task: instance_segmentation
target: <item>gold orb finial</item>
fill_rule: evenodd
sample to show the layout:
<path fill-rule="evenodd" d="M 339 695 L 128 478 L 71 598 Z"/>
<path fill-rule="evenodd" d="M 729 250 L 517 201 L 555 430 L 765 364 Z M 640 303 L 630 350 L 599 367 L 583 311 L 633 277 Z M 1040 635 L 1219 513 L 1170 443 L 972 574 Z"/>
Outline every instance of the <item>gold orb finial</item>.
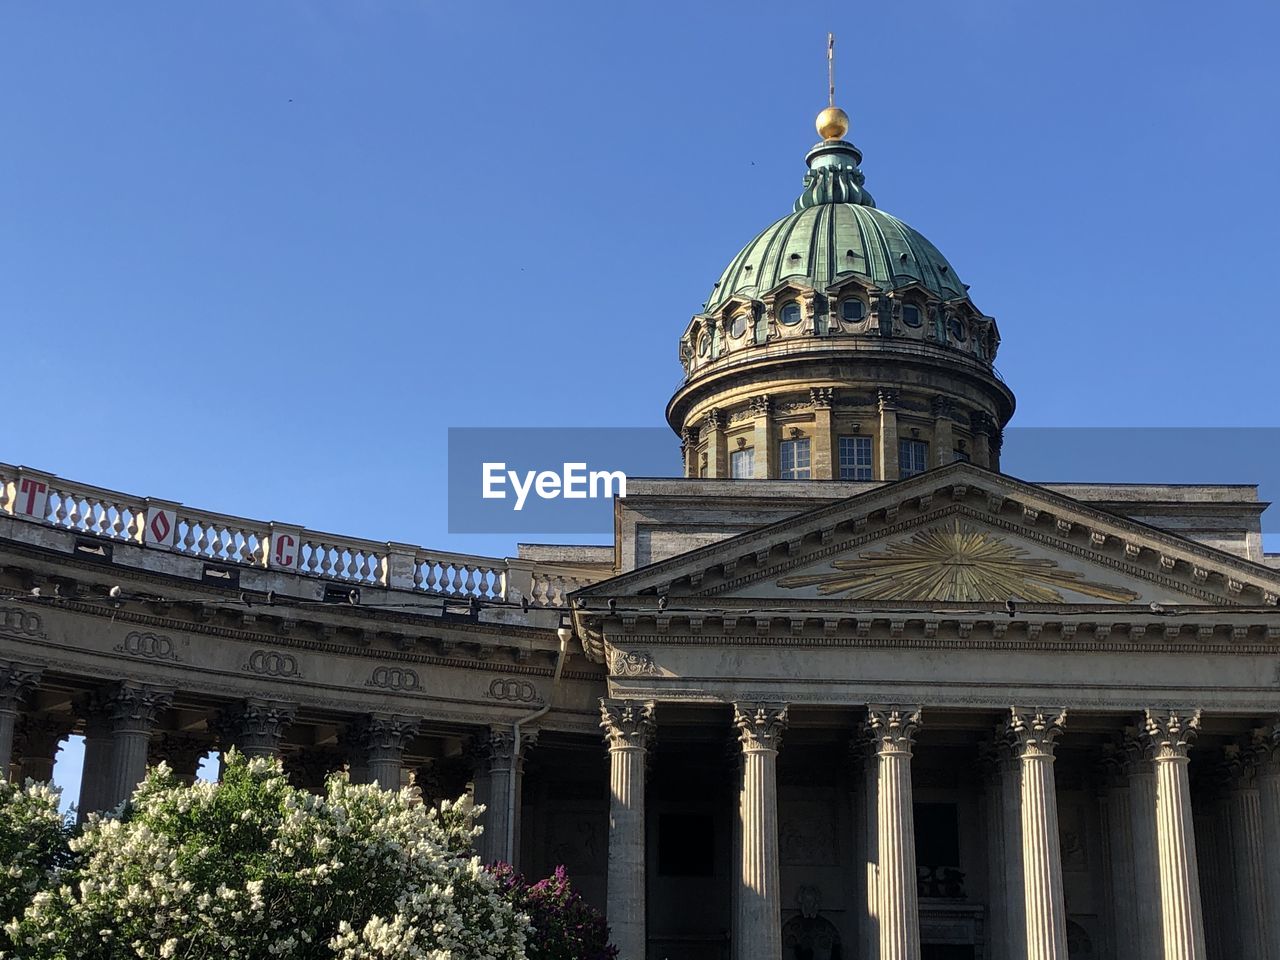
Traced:
<path fill-rule="evenodd" d="M 849 128 L 849 118 L 845 111 L 835 106 L 829 106 L 818 114 L 815 124 L 818 133 L 825 140 L 836 140 L 843 139 Z"/>

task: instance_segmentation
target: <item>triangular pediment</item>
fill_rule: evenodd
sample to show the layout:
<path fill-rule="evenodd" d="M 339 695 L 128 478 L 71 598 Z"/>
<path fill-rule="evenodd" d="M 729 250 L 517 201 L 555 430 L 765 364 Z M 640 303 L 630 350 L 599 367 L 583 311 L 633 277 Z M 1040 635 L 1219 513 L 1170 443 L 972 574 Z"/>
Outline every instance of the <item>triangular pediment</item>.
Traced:
<path fill-rule="evenodd" d="M 1031 484 L 967 464 L 958 463 L 867 492 L 601 582 L 576 593 L 574 599 L 589 607 L 609 598 L 655 596 L 688 603 L 737 602 L 751 597 L 779 602 L 844 601 L 855 604 L 1026 604 L 1275 606 L 1280 590 L 1279 572 Z"/>

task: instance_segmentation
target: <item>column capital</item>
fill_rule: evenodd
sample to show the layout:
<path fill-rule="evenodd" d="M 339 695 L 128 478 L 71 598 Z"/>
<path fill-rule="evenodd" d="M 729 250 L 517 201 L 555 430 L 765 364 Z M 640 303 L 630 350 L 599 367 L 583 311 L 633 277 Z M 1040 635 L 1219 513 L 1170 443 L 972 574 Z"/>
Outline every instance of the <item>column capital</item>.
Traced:
<path fill-rule="evenodd" d="M 1145 711 L 1141 731 L 1151 753 L 1151 758 L 1156 761 L 1187 761 L 1190 744 L 1198 734 L 1201 724 L 1201 709 L 1188 710 L 1177 708 L 1150 708 Z"/>
<path fill-rule="evenodd" d="M 753 702 L 739 701 L 733 703 L 734 715 L 734 725 L 739 732 L 739 738 L 744 752 L 759 751 L 777 751 L 788 720 L 788 705 L 780 702 Z"/>
<path fill-rule="evenodd" d="M 1005 733 L 1014 755 L 1022 759 L 1053 758 L 1056 739 L 1063 733 L 1067 715 L 1065 708 L 1027 708 L 1015 706 L 1011 708 L 1010 717 L 1005 727 Z"/>
<path fill-rule="evenodd" d="M 484 736 L 479 739 L 478 746 L 482 757 L 495 765 L 509 763 L 513 760 L 522 760 L 526 749 L 537 745 L 539 731 L 535 729 L 521 730 L 519 747 L 517 751 L 513 729 L 506 725 L 492 725 Z"/>
<path fill-rule="evenodd" d="M 114 730 L 129 730 L 149 733 L 156 722 L 160 712 L 172 706 L 173 690 L 127 681 L 122 681 L 100 692 L 95 705 L 105 716 Z"/>
<path fill-rule="evenodd" d="M 1257 766 L 1257 775 L 1262 776 L 1280 776 L 1280 718 L 1275 718 L 1271 723 L 1256 729 L 1252 733 L 1250 751 Z"/>
<path fill-rule="evenodd" d="M 404 748 L 417 734 L 422 724 L 421 718 L 389 714 L 370 714 L 360 718 L 354 725 L 353 734 L 355 740 L 371 760 L 386 759 L 399 759 Z"/>
<path fill-rule="evenodd" d="M 0 661 L 0 712 L 14 713 L 24 698 L 39 682 L 42 672 L 41 668 L 8 661 Z"/>
<path fill-rule="evenodd" d="M 646 748 L 654 731 L 654 717 L 655 705 L 653 701 L 641 701 L 600 698 L 601 726 L 609 749 Z"/>
<path fill-rule="evenodd" d="M 911 754 L 916 731 L 921 723 L 922 709 L 919 705 L 892 705 L 872 704 L 868 706 L 867 729 L 878 755 L 901 753 Z"/>
<path fill-rule="evenodd" d="M 286 730 L 293 721 L 296 714 L 296 704 L 255 698 L 248 698 L 237 704 L 224 708 L 211 725 L 217 733 L 224 746 L 234 746 L 249 757 L 276 753 Z"/>

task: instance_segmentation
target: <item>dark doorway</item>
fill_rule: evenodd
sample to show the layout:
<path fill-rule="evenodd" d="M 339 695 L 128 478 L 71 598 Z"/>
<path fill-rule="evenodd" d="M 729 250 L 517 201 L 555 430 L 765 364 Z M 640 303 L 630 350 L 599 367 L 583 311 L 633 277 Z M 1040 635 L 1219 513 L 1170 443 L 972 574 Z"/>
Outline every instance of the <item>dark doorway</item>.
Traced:
<path fill-rule="evenodd" d="M 976 954 L 974 945 L 934 944 L 922 944 L 921 960 L 974 960 Z"/>

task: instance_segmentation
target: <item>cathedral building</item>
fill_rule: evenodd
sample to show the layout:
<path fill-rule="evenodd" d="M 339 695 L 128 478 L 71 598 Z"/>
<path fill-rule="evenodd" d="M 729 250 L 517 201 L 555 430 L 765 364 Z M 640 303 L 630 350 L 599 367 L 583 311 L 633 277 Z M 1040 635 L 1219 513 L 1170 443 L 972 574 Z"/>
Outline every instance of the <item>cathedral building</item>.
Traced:
<path fill-rule="evenodd" d="M 315 788 L 335 769 L 388 788 L 414 783 L 427 801 L 471 792 L 484 807 L 480 855 L 540 875 L 563 863 L 581 891 L 605 911 L 624 960 L 1280 960 L 1280 557 L 1262 552 L 1261 502 L 1247 485 L 1035 484 L 1000 472 L 1001 438 L 1016 401 L 994 366 L 1001 335 L 949 261 L 921 233 L 875 206 L 843 110 L 825 109 L 794 208 L 734 254 L 677 342 L 684 375 L 665 413 L 683 448 L 684 477 L 629 481 L 609 547 L 522 546 L 514 558 L 486 558 L 224 515 L 0 464 L 0 774 L 47 779 L 66 735 L 85 737 L 79 813 L 114 809 L 157 761 L 191 780 L 202 757 L 229 749 L 280 757 L 295 782 Z"/>

